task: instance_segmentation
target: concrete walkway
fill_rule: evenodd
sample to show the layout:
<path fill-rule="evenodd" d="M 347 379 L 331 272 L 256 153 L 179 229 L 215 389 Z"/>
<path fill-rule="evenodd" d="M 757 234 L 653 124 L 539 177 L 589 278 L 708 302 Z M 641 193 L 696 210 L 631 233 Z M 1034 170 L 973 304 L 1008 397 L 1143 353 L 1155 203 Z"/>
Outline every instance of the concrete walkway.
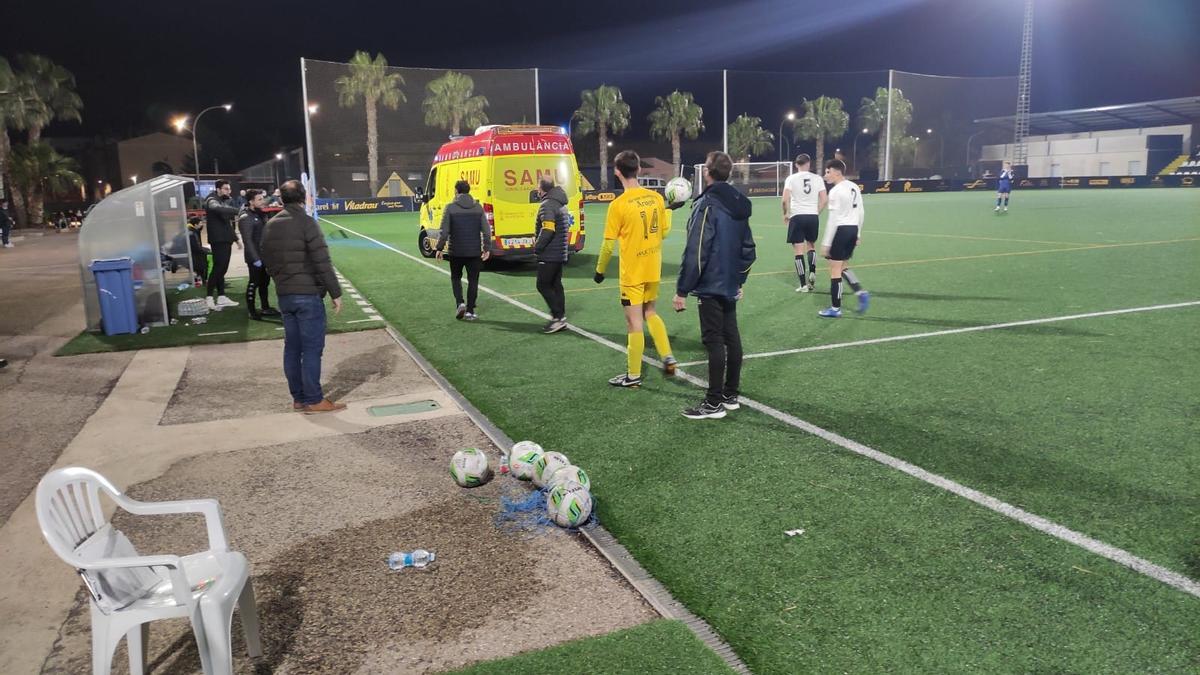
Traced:
<path fill-rule="evenodd" d="M 281 344 L 277 341 L 142 351 L 133 355 L 112 390 L 55 461 L 55 466 L 81 465 L 96 469 L 140 500 L 216 497 L 222 504 L 232 545 L 252 560 L 264 628 L 265 663 L 238 658 L 239 673 L 267 666 L 295 672 L 423 672 L 459 666 L 622 628 L 654 618 L 654 612 L 588 546 L 561 531 L 507 531 L 496 522 L 502 494 L 518 499 L 529 494 L 528 487 L 506 478 L 472 491 L 458 489 L 446 475 L 449 457 L 457 447 L 476 446 L 498 458 L 498 452 L 451 398 L 429 380 L 383 330 L 330 336 L 326 353 L 329 388 L 350 404 L 346 412 L 311 417 L 293 413 L 279 367 Z M 0 565 L 10 581 L 0 588 L 0 673 L 77 672 L 88 669 L 90 648 L 86 604 L 77 575 L 51 553 L 38 531 L 32 493 L 27 493 L 0 531 Z M 132 518 L 119 513 L 113 520 L 144 553 L 195 551 L 205 545 L 201 521 L 187 517 Z M 151 628 L 150 659 L 171 672 L 194 672 L 199 666 L 186 624 L 171 622 Z M 389 551 L 434 546 L 439 554 L 435 569 L 392 574 L 381 562 Z M 433 400 L 435 410 L 378 418 L 367 413 L 372 406 Z"/>

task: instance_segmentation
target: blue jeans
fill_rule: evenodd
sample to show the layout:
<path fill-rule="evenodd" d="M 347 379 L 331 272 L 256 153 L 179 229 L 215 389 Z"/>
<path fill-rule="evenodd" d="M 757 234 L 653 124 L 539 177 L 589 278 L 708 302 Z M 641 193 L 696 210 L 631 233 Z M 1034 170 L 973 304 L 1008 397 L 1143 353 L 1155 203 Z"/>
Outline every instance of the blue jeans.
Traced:
<path fill-rule="evenodd" d="M 321 360 L 325 343 L 326 313 L 322 295 L 288 294 L 277 296 L 284 326 L 284 370 L 293 401 L 308 405 L 320 403 L 324 398 L 320 382 L 321 372 Z"/>

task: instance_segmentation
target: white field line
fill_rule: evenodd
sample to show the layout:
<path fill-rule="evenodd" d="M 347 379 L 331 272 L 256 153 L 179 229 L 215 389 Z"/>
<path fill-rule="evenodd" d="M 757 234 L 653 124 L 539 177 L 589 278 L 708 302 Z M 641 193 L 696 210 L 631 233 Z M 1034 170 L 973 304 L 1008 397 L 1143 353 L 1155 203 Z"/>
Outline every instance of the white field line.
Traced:
<path fill-rule="evenodd" d="M 750 354 L 744 355 L 744 359 L 762 358 L 836 349 L 949 335 L 1000 329 L 1106 316 L 1180 308 L 1200 305 L 1200 301 L 1184 302 L 1096 312 L 968 327 L 839 343 L 833 343 L 800 348 Z M 708 361 L 694 361 L 678 364 L 682 367 L 706 364 Z"/>
<path fill-rule="evenodd" d="M 197 336 L 210 336 L 227 335 L 236 334 L 238 331 L 224 331 L 221 332 L 198 333 Z"/>
<path fill-rule="evenodd" d="M 1027 526 L 1111 560 L 1191 595 L 1200 597 L 1200 583 L 1194 580 L 1115 547 L 1041 517 L 895 457 L 888 455 L 749 398 L 741 397 L 740 401 L 750 407 L 790 426 L 819 437 L 854 453 L 881 463 L 927 483 L 945 490 Z M 323 221 L 448 276 L 449 271 L 385 243 L 321 217 Z M 541 318 L 549 320 L 548 314 L 480 284 L 481 291 Z M 626 353 L 625 347 L 572 324 L 568 324 L 569 330 L 619 352 Z M 701 388 L 707 388 L 707 383 L 702 379 L 679 370 L 676 376 Z M 644 361 L 655 367 L 662 367 L 658 361 L 644 356 Z"/>
<path fill-rule="evenodd" d="M 348 324 L 353 324 L 372 321 L 382 320 L 382 316 L 374 315 L 373 316 L 365 319 L 351 320 L 344 323 Z"/>

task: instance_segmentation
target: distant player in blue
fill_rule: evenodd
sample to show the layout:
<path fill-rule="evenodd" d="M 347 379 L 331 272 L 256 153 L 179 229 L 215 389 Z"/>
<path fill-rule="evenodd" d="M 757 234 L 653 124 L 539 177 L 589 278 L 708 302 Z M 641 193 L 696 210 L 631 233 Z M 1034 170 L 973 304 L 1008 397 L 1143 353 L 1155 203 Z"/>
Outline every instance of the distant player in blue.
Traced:
<path fill-rule="evenodd" d="M 1009 197 L 1014 177 L 1014 173 L 1009 162 L 1005 161 L 999 177 L 995 210 L 995 212 L 1000 212 L 1003 204 L 1003 211 L 1007 213 Z"/>

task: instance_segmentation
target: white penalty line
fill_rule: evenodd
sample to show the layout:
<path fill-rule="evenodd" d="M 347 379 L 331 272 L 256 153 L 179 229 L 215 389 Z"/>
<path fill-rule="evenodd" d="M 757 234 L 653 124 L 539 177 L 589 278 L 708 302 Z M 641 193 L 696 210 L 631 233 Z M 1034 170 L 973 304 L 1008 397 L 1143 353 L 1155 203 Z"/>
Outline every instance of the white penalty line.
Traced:
<path fill-rule="evenodd" d="M 744 355 L 743 359 L 762 358 L 877 344 L 956 334 L 993 330 L 1090 318 L 1188 307 L 1200 305 L 1200 301 L 1185 302 L 1111 310 L 1088 313 L 976 326 L 847 342 L 828 344 Z M 703 365 L 708 361 L 694 361 L 679 364 L 680 367 Z"/>
<path fill-rule="evenodd" d="M 1196 597 L 1200 597 L 1200 583 L 1128 552 L 1100 541 L 912 464 L 829 431 L 769 406 L 745 397 L 739 397 L 740 401 L 749 407 L 797 429 L 816 436 L 854 453 L 888 466 L 929 484 L 947 491 L 1032 528 L 1106 558 L 1156 580 Z M 320 219 L 328 223 L 448 276 L 449 271 L 387 244 L 326 219 Z M 549 320 L 548 314 L 480 284 L 479 290 L 537 316 Z M 567 325 L 569 330 L 622 353 L 627 352 L 624 347 L 572 324 Z M 676 376 L 702 388 L 707 388 L 707 382 L 680 370 Z M 662 367 L 658 361 L 644 356 L 644 361 L 655 367 Z"/>
<path fill-rule="evenodd" d="M 197 336 L 209 336 L 230 335 L 235 334 L 239 331 L 224 331 L 221 332 L 198 333 Z"/>

